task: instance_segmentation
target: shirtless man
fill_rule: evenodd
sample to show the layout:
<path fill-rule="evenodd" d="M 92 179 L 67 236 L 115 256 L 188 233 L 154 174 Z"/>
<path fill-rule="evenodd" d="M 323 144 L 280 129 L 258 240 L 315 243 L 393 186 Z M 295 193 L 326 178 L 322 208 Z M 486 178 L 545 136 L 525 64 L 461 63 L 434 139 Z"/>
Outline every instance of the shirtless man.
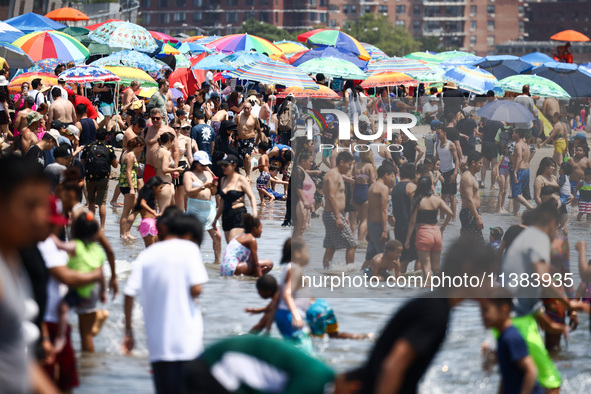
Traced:
<path fill-rule="evenodd" d="M 349 223 L 345 216 L 345 188 L 343 175 L 348 173 L 351 169 L 354 159 L 353 155 L 347 151 L 343 151 L 338 154 L 336 161 L 336 166 L 327 172 L 324 177 L 323 189 L 323 193 L 325 197 L 325 205 L 322 217 L 325 228 L 325 236 L 323 245 L 325 249 L 323 260 L 323 267 L 328 268 L 337 249 L 346 249 L 346 263 L 351 265 L 354 261 L 355 250 L 357 242 L 350 227 Z"/>
<path fill-rule="evenodd" d="M 250 174 L 251 166 L 250 156 L 255 146 L 255 136 L 261 132 L 260 126 L 257 117 L 251 114 L 252 106 L 250 102 L 245 102 L 243 106 L 243 111 L 235 116 L 234 121 L 237 125 L 238 135 L 238 148 L 240 156 L 244 159 L 244 167 L 247 179 L 251 182 Z"/>
<path fill-rule="evenodd" d="M 389 240 L 388 225 L 388 212 L 390 193 L 390 189 L 395 181 L 394 167 L 388 164 L 384 164 L 379 167 L 377 171 L 377 180 L 369 187 L 368 194 L 368 206 L 372 208 L 367 211 L 367 238 L 368 244 L 364 263 L 362 269 L 367 267 L 375 256 L 384 252 L 385 243 Z"/>
<path fill-rule="evenodd" d="M 136 94 L 140 91 L 140 83 L 136 80 L 135 80 L 131 82 L 130 87 L 123 92 L 122 101 L 122 109 L 126 107 L 126 106 L 129 107 L 137 98 Z"/>
<path fill-rule="evenodd" d="M 276 104 L 276 99 L 275 95 L 269 95 L 266 102 L 264 103 L 263 104 L 259 112 L 259 117 L 265 124 L 269 124 L 272 106 Z"/>
<path fill-rule="evenodd" d="M 146 148 L 146 162 L 143 176 L 144 182 L 156 175 L 154 167 L 156 158 L 155 154 L 158 149 L 158 138 L 165 132 L 171 132 L 176 136 L 175 130 L 165 125 L 163 121 L 163 115 L 159 108 L 153 108 L 150 112 L 150 117 L 152 122 L 152 126 L 149 126 L 145 136 Z M 176 138 L 171 149 L 173 159 L 175 163 L 173 167 L 178 168 L 179 154 Z M 179 176 L 179 172 L 172 173 L 172 178 L 176 180 Z"/>
<path fill-rule="evenodd" d="M 519 204 L 523 205 L 528 209 L 533 209 L 528 200 L 526 200 L 522 194 L 525 188 L 529 188 L 530 176 L 529 164 L 530 160 L 530 150 L 528 145 L 525 141 L 526 130 L 520 129 L 513 132 L 513 141 L 515 141 L 515 148 L 511 158 L 513 172 L 511 175 L 511 197 L 508 198 L 515 200 L 513 206 L 514 214 L 517 215 L 519 210 Z"/>
<path fill-rule="evenodd" d="M 31 146 L 38 144 L 39 140 L 36 133 L 39 131 L 40 123 L 42 119 L 42 115 L 35 111 L 31 111 L 26 117 L 27 126 L 21 130 L 21 150 L 23 157 Z"/>
<path fill-rule="evenodd" d="M 560 105 L 557 99 L 552 97 L 546 97 L 543 104 L 542 109 L 543 114 L 549 119 L 553 119 L 552 118 L 555 113 L 560 113 Z"/>
<path fill-rule="evenodd" d="M 569 177 L 570 183 L 571 192 L 573 195 L 579 181 L 584 178 L 584 172 L 586 168 L 591 168 L 591 160 L 587 157 L 587 153 L 585 147 L 580 145 L 577 145 L 574 150 L 574 157 L 570 158 L 568 162 L 573 165 L 573 170 Z M 577 201 L 576 197 L 572 202 L 573 206 Z"/>
<path fill-rule="evenodd" d="M 54 87 L 51 91 L 51 95 L 55 101 L 49 106 L 48 121 L 49 125 L 54 120 L 58 120 L 62 122 L 65 126 L 72 124 L 77 121 L 77 117 L 75 108 L 73 104 L 68 100 L 62 98 L 62 93 L 60 88 Z"/>
<path fill-rule="evenodd" d="M 476 235 L 484 241 L 482 230 L 484 226 L 482 218 L 479 211 L 480 205 L 479 183 L 475 176 L 480 170 L 483 164 L 483 155 L 477 151 L 473 151 L 467 157 L 467 166 L 468 170 L 461 175 L 460 186 L 460 191 L 462 202 L 462 208 L 459 215 L 461 226 L 461 235 Z"/>
<path fill-rule="evenodd" d="M 127 148 L 127 142 L 141 134 L 144 129 L 146 125 L 146 122 L 144 118 L 134 118 L 129 128 L 125 130 L 123 139 L 122 144 L 122 148 L 125 149 Z"/>
<path fill-rule="evenodd" d="M 26 96 L 24 100 L 24 104 L 25 104 L 24 108 L 19 111 L 16 118 L 14 122 L 14 127 L 21 133 L 24 128 L 27 127 L 27 115 L 32 112 L 32 107 L 34 104 L 34 97 L 30 96 Z"/>

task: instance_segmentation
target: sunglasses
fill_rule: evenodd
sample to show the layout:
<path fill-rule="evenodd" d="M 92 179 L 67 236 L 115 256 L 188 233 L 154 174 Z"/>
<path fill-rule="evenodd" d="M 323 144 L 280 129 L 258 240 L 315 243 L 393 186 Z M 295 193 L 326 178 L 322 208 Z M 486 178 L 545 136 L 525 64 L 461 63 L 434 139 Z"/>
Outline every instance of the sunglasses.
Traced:
<path fill-rule="evenodd" d="M 191 127 L 189 126 L 184 126 L 186 127 L 182 127 L 182 130 L 190 130 Z"/>
<path fill-rule="evenodd" d="M 158 121 L 162 119 L 161 117 L 152 117 L 151 120 L 154 121 Z"/>
<path fill-rule="evenodd" d="M 175 130 L 179 130 L 181 128 L 179 127 L 171 127 Z"/>

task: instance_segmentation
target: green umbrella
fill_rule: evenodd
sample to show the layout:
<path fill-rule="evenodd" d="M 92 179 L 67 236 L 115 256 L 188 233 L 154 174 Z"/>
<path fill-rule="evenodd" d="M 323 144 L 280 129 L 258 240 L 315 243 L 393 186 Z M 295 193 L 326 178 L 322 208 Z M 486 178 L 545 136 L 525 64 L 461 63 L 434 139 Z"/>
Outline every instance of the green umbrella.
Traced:
<path fill-rule="evenodd" d="M 367 78 L 367 76 L 361 69 L 351 62 L 341 59 L 333 57 L 321 57 L 309 60 L 296 67 L 308 74 L 317 74 L 321 73 L 330 78 L 338 78 L 359 80 L 363 80 Z"/>
<path fill-rule="evenodd" d="M 459 51 L 454 51 L 456 50 L 452 51 L 442 52 L 434 56 L 441 62 L 445 61 L 459 57 L 468 56 L 473 54 L 467 52 Z"/>
<path fill-rule="evenodd" d="M 97 55 L 109 55 L 115 52 L 121 51 L 123 48 L 110 47 L 105 44 L 101 44 L 87 37 L 79 41 L 84 45 L 85 45 L 90 53 L 90 56 Z"/>
<path fill-rule="evenodd" d="M 417 82 L 422 83 L 426 85 L 436 85 L 438 84 L 443 85 L 443 80 L 441 74 L 434 71 L 419 73 L 413 71 L 405 73 L 417 80 Z"/>
<path fill-rule="evenodd" d="M 184 54 L 180 54 L 178 55 L 174 55 L 174 56 L 176 60 L 176 64 L 175 69 L 184 68 L 189 68 L 191 67 L 191 63 L 190 62 Z"/>
<path fill-rule="evenodd" d="M 404 56 L 405 58 L 422 61 L 432 64 L 437 64 L 443 61 L 435 56 L 437 55 L 433 55 L 427 52 L 414 52 Z"/>
<path fill-rule="evenodd" d="M 67 26 L 69 27 L 62 28 L 57 30 L 69 35 L 75 38 L 80 41 L 85 38 L 87 38 L 87 37 L 91 30 L 81 27 Z"/>
<path fill-rule="evenodd" d="M 496 86 L 506 91 L 521 93 L 524 85 L 529 85 L 530 89 L 530 94 L 536 96 L 562 98 L 570 98 L 571 96 L 558 84 L 546 78 L 535 75 L 526 75 L 520 74 L 507 77 L 497 82 Z"/>

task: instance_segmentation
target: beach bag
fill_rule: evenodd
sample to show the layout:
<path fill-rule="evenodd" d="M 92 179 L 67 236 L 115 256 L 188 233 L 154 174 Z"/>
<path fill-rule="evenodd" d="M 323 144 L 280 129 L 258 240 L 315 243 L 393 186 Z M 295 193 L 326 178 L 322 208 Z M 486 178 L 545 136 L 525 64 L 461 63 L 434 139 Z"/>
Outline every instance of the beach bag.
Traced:
<path fill-rule="evenodd" d="M 110 174 L 110 162 L 109 158 L 110 154 L 109 150 L 106 146 L 97 144 L 91 144 L 87 156 L 86 160 L 85 167 L 88 173 L 94 176 L 101 178 L 107 178 Z"/>
<path fill-rule="evenodd" d="M 294 126 L 295 120 L 294 118 L 295 116 L 293 109 L 293 105 L 290 101 L 285 107 L 282 112 L 279 116 L 278 123 L 278 131 L 283 132 L 292 130 Z"/>

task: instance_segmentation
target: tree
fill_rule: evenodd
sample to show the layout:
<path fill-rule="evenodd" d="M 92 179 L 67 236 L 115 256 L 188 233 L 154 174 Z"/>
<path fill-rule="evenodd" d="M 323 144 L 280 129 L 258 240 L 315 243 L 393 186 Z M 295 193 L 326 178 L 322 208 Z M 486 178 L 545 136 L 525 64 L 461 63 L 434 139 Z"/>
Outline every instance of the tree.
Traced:
<path fill-rule="evenodd" d="M 439 52 L 443 50 L 442 49 L 441 43 L 439 37 L 433 36 L 424 36 L 419 39 L 420 43 L 420 50 L 423 51 Z"/>
<path fill-rule="evenodd" d="M 260 22 L 254 19 L 255 18 L 250 18 L 243 23 L 238 33 L 246 33 L 264 38 L 270 41 L 292 40 L 294 39 L 293 35 L 286 31 L 268 23 L 264 22 Z"/>
<path fill-rule="evenodd" d="M 419 50 L 420 46 L 419 42 L 414 40 L 411 34 L 406 31 L 403 27 L 394 26 L 384 15 L 364 14 L 355 21 L 346 22 L 343 31 L 361 41 L 378 47 L 390 56 L 401 56 Z"/>

